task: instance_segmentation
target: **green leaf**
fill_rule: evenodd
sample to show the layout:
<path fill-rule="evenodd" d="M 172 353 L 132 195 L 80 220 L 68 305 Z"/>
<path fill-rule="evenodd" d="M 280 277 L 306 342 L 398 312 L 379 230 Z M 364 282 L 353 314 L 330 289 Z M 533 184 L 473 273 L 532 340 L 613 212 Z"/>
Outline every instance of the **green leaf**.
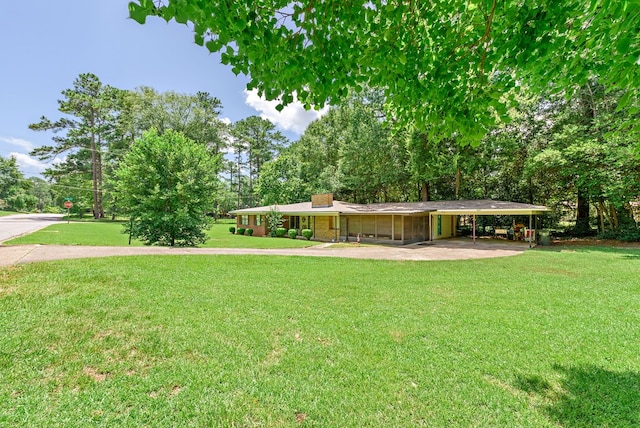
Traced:
<path fill-rule="evenodd" d="M 222 47 L 222 44 L 218 41 L 220 40 L 209 40 L 206 44 L 206 48 L 212 53 L 218 52 Z"/>
<path fill-rule="evenodd" d="M 616 44 L 616 48 L 620 53 L 625 54 L 629 51 L 630 46 L 630 42 L 629 38 L 625 37 L 623 36 L 625 35 L 621 35 L 618 40 Z"/>
<path fill-rule="evenodd" d="M 129 10 L 129 14 L 130 18 L 134 20 L 140 24 L 145 24 L 146 18 L 148 15 L 148 11 L 144 8 L 136 3 L 130 2 L 128 6 Z"/>
<path fill-rule="evenodd" d="M 633 92 L 632 90 L 627 90 L 627 91 L 620 99 L 616 108 L 616 111 L 619 111 L 623 109 L 628 105 L 632 98 Z"/>

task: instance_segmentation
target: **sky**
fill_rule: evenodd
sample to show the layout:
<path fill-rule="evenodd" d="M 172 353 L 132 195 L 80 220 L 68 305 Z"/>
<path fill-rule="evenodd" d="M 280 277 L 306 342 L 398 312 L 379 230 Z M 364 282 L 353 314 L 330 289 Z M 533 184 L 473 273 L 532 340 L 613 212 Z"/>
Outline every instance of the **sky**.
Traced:
<path fill-rule="evenodd" d="M 141 25 L 128 18 L 128 0 L 40 0 L 22 1 L 0 0 L 0 126 L 0 156 L 15 156 L 25 177 L 37 176 L 49 165 L 27 155 L 33 148 L 51 144 L 51 133 L 31 131 L 27 126 L 38 121 L 43 115 L 55 121 L 63 115 L 57 110 L 62 91 L 72 87 L 74 79 L 81 73 L 92 73 L 97 75 L 103 83 L 122 89 L 134 89 L 141 86 L 150 86 L 159 91 L 173 91 L 192 94 L 202 90 L 221 100 L 223 107 L 220 118 L 234 122 L 253 115 L 257 115 L 269 120 L 292 141 L 297 140 L 309 123 L 324 112 L 306 111 L 298 104 L 286 107 L 281 114 L 275 110 L 276 102 L 269 102 L 244 89 L 248 79 L 244 76 L 235 76 L 229 67 L 222 65 L 218 54 L 210 54 L 205 48 L 195 45 L 191 31 L 187 26 L 150 17 L 145 25 Z"/>

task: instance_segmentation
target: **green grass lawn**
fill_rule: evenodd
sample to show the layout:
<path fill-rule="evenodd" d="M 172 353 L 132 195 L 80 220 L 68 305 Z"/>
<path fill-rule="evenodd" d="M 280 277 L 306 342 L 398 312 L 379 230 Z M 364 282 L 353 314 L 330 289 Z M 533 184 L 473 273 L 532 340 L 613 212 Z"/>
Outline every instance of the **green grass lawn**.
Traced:
<path fill-rule="evenodd" d="M 75 245 L 108 246 L 128 246 L 128 235 L 122 233 L 122 222 L 90 221 L 73 222 L 67 223 L 58 223 L 36 232 L 5 242 L 5 245 L 40 244 Z M 219 223 L 213 224 L 208 233 L 208 241 L 200 247 L 221 248 L 294 248 L 305 247 L 320 244 L 317 242 L 300 239 L 257 237 L 231 234 L 228 228 L 234 224 Z M 142 246 L 141 242 L 133 240 L 131 245 Z"/>
<path fill-rule="evenodd" d="M 20 214 L 16 212 L 6 211 L 4 211 L 0 210 L 0 217 L 11 215 L 18 214 Z"/>
<path fill-rule="evenodd" d="M 516 257 L 452 262 L 406 262 L 253 256 L 148 256 L 74 260 L 25 265 L 0 270 L 0 426 L 123 426 L 416 427 L 640 427 L 640 250 L 591 248 L 572 251 L 532 250 Z"/>

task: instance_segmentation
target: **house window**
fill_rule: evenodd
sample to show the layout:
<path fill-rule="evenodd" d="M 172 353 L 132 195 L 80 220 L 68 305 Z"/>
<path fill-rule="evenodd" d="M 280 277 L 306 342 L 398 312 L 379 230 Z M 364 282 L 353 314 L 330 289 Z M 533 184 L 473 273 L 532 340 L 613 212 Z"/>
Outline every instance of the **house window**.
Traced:
<path fill-rule="evenodd" d="M 262 217 L 261 215 L 256 215 L 255 218 L 255 226 L 261 226 L 263 222 Z"/>
<path fill-rule="evenodd" d="M 300 217 L 298 216 L 291 216 L 289 219 L 289 229 L 300 229 Z"/>
<path fill-rule="evenodd" d="M 247 215 L 241 215 L 239 224 L 242 225 L 249 225 L 249 216 Z"/>

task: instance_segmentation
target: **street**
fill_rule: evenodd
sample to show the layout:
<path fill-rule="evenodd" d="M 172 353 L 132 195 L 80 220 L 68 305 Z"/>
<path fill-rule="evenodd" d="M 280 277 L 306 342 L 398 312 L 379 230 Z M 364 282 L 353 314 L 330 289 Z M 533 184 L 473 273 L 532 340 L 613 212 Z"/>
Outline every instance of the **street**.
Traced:
<path fill-rule="evenodd" d="M 36 231 L 55 223 L 62 221 L 63 214 L 17 214 L 4 217 L 0 217 L 0 244 L 8 240 L 18 236 Z"/>

